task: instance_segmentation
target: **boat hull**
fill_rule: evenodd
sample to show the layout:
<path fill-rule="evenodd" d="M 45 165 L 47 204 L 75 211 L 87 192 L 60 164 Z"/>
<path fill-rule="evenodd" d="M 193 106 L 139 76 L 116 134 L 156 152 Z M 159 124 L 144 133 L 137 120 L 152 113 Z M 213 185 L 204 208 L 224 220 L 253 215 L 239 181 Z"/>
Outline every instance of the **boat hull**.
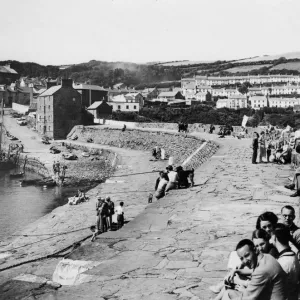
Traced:
<path fill-rule="evenodd" d="M 0 170 L 9 170 L 15 168 L 16 165 L 12 162 L 10 161 L 0 161 Z"/>

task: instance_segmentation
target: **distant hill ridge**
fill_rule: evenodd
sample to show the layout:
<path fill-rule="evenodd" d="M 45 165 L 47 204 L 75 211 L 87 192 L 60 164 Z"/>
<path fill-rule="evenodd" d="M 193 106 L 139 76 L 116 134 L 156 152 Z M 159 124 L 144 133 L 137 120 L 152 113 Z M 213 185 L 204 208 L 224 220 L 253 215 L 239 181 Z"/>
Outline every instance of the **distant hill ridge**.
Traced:
<path fill-rule="evenodd" d="M 77 82 L 86 82 L 91 84 L 95 84 L 109 88 L 115 84 L 121 82 L 125 84 L 129 87 L 138 86 L 154 86 L 159 83 L 165 82 L 169 82 L 174 85 L 174 82 L 179 82 L 182 77 L 188 77 L 196 75 L 214 75 L 219 76 L 242 75 L 287 74 L 295 74 L 300 75 L 300 52 L 291 52 L 275 55 L 266 55 L 229 61 L 195 61 L 183 60 L 170 62 L 155 62 L 142 64 L 129 62 L 110 62 L 95 60 L 78 64 L 57 66 L 51 65 L 44 66 L 33 62 L 5 61 L 0 61 L 0 65 L 10 64 L 11 68 L 15 69 L 20 76 L 25 76 L 41 78 L 47 78 L 68 77 Z"/>

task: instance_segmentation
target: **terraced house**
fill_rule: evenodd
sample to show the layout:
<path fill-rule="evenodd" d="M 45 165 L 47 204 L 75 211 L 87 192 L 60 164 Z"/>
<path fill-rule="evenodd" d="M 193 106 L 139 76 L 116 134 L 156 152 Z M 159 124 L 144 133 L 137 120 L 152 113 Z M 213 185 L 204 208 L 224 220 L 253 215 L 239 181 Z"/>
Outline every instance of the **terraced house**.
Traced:
<path fill-rule="evenodd" d="M 36 128 L 39 133 L 54 139 L 65 139 L 67 135 L 74 126 L 82 124 L 82 116 L 81 112 L 82 108 L 81 101 L 81 95 L 72 86 L 72 79 L 62 79 L 61 85 L 53 86 L 48 89 L 39 95 L 37 100 L 36 123 Z"/>
<path fill-rule="evenodd" d="M 248 82 L 251 84 L 256 84 L 279 83 L 300 83 L 300 76 L 296 75 L 258 75 L 252 76 L 247 76 L 197 76 L 190 78 L 181 78 L 181 85 L 184 90 L 186 85 L 194 81 L 196 86 L 197 87 L 203 85 L 215 86 L 218 85 L 224 86 L 228 85 L 232 85 L 240 83 Z"/>

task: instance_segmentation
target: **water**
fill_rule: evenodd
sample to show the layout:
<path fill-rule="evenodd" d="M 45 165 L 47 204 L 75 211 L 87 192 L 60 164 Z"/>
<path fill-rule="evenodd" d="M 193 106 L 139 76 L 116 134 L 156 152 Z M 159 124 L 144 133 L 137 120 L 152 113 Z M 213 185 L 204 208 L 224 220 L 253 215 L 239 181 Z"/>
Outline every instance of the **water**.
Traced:
<path fill-rule="evenodd" d="M 21 232 L 24 227 L 41 217 L 50 212 L 57 207 L 65 204 L 69 201 L 67 198 L 74 195 L 78 188 L 70 187 L 66 188 L 56 187 L 44 189 L 43 187 L 30 186 L 22 187 L 20 184 L 20 178 L 13 179 L 9 177 L 9 173 L 13 173 L 16 171 L 0 171 L 0 241 L 4 241 L 14 233 Z M 41 178 L 37 175 L 30 172 L 26 172 L 26 176 L 23 178 L 30 179 Z"/>

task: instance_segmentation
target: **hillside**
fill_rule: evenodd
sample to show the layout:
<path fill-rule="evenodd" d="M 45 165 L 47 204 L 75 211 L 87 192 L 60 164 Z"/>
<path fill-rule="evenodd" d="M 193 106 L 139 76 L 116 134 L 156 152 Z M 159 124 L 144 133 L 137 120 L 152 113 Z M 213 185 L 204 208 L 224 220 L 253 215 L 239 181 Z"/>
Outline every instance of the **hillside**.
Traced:
<path fill-rule="evenodd" d="M 178 86 L 181 78 L 197 75 L 223 76 L 242 75 L 289 74 L 300 74 L 300 52 L 293 52 L 278 55 L 257 57 L 232 61 L 217 61 L 213 62 L 203 61 L 185 61 L 163 62 L 157 62 L 142 64 L 127 62 L 109 62 L 94 60 L 84 63 L 72 65 L 58 66 L 43 66 L 32 62 L 4 61 L 0 61 L 0 65 L 10 64 L 12 68 L 16 70 L 20 76 L 25 76 L 43 78 L 47 78 L 68 77 L 73 79 L 77 82 L 87 82 L 108 88 L 119 82 L 125 83 L 129 87 L 137 86 L 140 87 L 146 87 L 161 86 L 165 87 Z"/>

